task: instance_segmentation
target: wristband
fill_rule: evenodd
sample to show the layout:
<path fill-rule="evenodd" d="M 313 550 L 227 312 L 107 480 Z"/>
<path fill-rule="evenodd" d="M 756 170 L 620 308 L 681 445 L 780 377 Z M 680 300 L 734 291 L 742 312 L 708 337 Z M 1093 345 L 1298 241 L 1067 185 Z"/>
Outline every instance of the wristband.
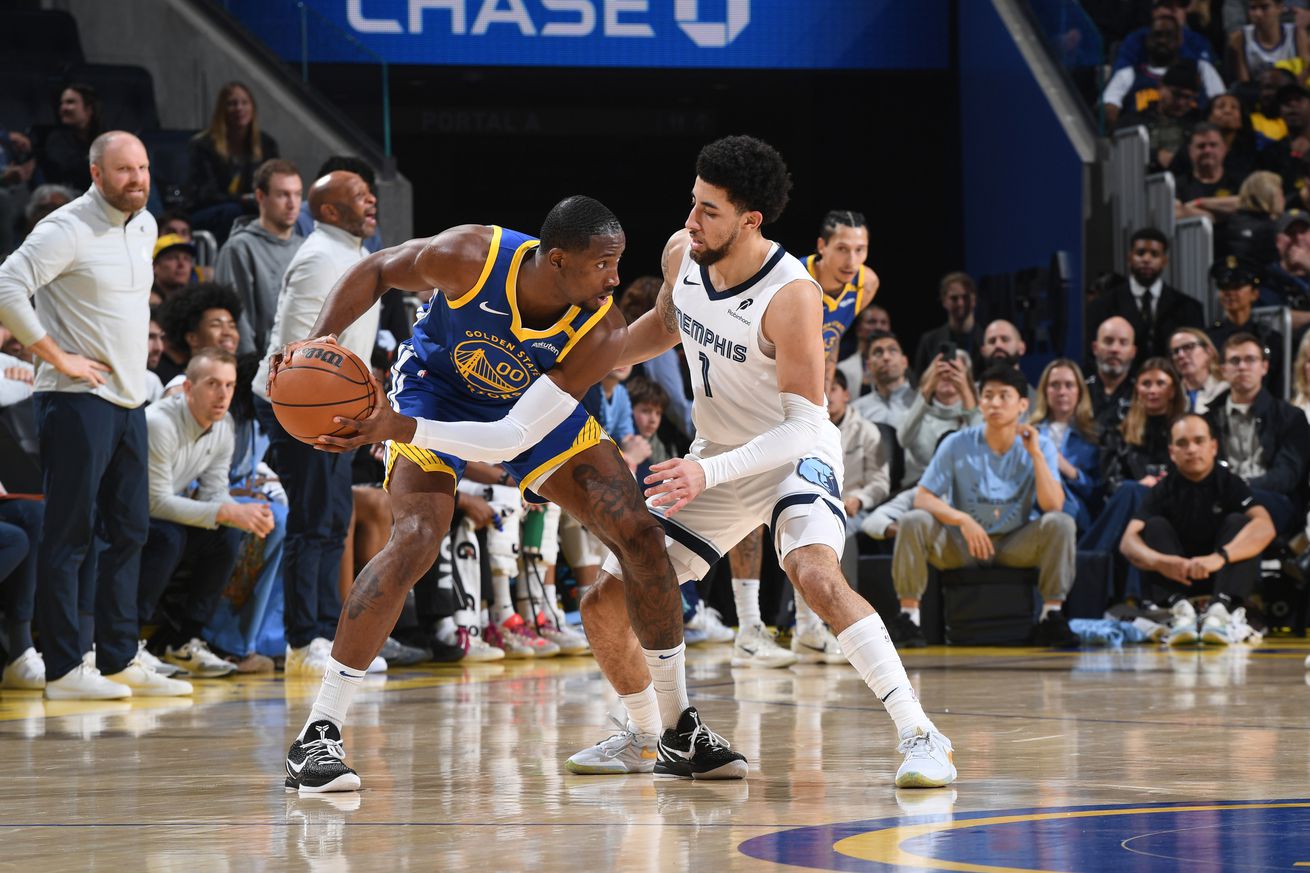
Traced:
<path fill-rule="evenodd" d="M 1216 549 L 1216 553 L 1222 558 L 1225 566 L 1230 566 L 1231 560 L 1224 546 L 1221 546 Z"/>

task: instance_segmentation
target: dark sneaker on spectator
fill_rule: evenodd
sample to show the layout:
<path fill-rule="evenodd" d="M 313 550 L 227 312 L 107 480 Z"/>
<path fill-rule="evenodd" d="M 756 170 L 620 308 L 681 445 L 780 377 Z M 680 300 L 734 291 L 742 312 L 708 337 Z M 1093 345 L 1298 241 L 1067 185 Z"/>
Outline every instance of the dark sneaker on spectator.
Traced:
<path fill-rule="evenodd" d="M 380 654 L 392 667 L 414 665 L 427 659 L 427 652 L 419 648 L 406 645 L 393 637 L 388 637 L 381 650 Z"/>
<path fill-rule="evenodd" d="M 428 651 L 432 654 L 426 660 L 438 663 L 453 663 L 461 661 L 465 655 L 465 650 L 462 645 L 444 642 L 435 632 L 428 637 L 426 655 Z"/>
<path fill-rule="evenodd" d="M 888 625 L 888 632 L 895 647 L 899 649 L 910 648 L 921 648 L 927 645 L 925 637 L 920 626 L 913 621 L 908 613 L 900 612 Z"/>
<path fill-rule="evenodd" d="M 1034 641 L 1035 646 L 1067 649 L 1080 647 L 1080 637 L 1072 631 L 1067 620 L 1061 612 L 1050 612 L 1037 625 Z"/>

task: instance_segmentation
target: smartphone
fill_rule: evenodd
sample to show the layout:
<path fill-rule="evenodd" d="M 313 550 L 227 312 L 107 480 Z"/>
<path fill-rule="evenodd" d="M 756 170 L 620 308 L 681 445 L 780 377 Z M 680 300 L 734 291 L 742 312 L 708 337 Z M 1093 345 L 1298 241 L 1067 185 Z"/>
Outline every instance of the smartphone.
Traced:
<path fill-rule="evenodd" d="M 957 360 L 958 349 L 957 345 L 952 341 L 947 341 L 940 344 L 938 351 L 944 362 L 953 363 Z"/>

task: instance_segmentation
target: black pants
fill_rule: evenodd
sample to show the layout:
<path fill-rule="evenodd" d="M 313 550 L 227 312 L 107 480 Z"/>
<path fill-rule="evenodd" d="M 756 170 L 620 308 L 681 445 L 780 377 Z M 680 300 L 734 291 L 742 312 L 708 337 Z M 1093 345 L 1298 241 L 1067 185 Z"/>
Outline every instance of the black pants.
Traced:
<path fill-rule="evenodd" d="M 190 568 L 190 577 L 183 595 L 176 604 L 166 604 L 161 613 L 161 626 L 149 643 L 151 650 L 160 653 L 167 646 L 180 646 L 201 634 L 236 566 L 245 533 L 241 529 L 221 527 L 213 530 L 150 518 L 148 539 L 142 553 L 137 606 L 140 625 L 151 621 L 174 573 L 185 562 Z"/>
<path fill-rule="evenodd" d="M 106 675 L 121 671 L 136 655 L 138 634 L 137 603 L 140 553 L 148 531 L 148 442 L 144 408 L 126 409 L 88 393 L 39 392 L 34 395 L 42 457 L 45 501 L 42 540 L 38 557 L 37 617 L 48 681 L 56 680 L 75 668 L 82 658 L 79 641 L 80 570 L 92 549 L 97 529 L 104 546 L 99 554 L 94 605 L 97 668 Z"/>
<path fill-rule="evenodd" d="M 1171 595 L 1181 593 L 1190 595 L 1206 593 L 1229 595 L 1237 604 L 1251 596 L 1259 576 L 1259 556 L 1247 560 L 1228 564 L 1207 579 L 1195 581 L 1192 585 L 1186 586 L 1153 572 L 1143 572 L 1143 580 L 1154 599 L 1163 602 Z M 1186 555 L 1177 532 L 1168 519 L 1157 516 L 1147 520 L 1141 535 L 1146 545 L 1158 552 L 1169 555 L 1195 557 L 1200 555 Z M 1211 552 L 1231 541 L 1250 520 L 1245 514 L 1231 513 L 1225 517 L 1219 529 Z"/>
<path fill-rule="evenodd" d="M 304 647 L 317 637 L 333 640 L 341 609 L 339 587 L 340 565 L 353 506 L 351 469 L 352 453 L 334 454 L 317 450 L 289 435 L 277 421 L 271 403 L 255 397 L 257 417 L 270 439 L 270 446 L 275 455 L 276 470 L 288 497 L 288 516 L 282 568 L 284 584 L 284 617 L 286 642 L 293 648 Z"/>

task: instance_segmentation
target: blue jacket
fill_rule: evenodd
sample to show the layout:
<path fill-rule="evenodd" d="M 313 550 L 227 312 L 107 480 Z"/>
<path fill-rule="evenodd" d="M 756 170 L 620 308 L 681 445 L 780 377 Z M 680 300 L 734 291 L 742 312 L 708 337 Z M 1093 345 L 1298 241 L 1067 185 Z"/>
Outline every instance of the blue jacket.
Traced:
<path fill-rule="evenodd" d="M 1122 68 L 1135 66 L 1146 61 L 1145 40 L 1150 28 L 1143 27 L 1132 32 L 1126 36 L 1120 46 L 1114 62 L 1112 73 Z M 1208 40 L 1202 34 L 1185 27 L 1182 34 L 1182 42 L 1179 52 L 1179 60 L 1205 60 L 1213 65 L 1215 60 Z"/>
<path fill-rule="evenodd" d="M 1078 471 L 1077 478 L 1070 480 L 1060 476 L 1065 495 L 1064 512 L 1074 517 L 1079 530 L 1085 530 L 1090 527 L 1094 510 L 1099 512 L 1098 490 L 1100 486 L 1099 467 L 1100 448 L 1096 443 L 1089 441 L 1071 426 L 1066 433 L 1063 444 L 1055 446 L 1061 455 Z M 1043 422 L 1037 429 L 1054 442 L 1048 422 Z"/>

